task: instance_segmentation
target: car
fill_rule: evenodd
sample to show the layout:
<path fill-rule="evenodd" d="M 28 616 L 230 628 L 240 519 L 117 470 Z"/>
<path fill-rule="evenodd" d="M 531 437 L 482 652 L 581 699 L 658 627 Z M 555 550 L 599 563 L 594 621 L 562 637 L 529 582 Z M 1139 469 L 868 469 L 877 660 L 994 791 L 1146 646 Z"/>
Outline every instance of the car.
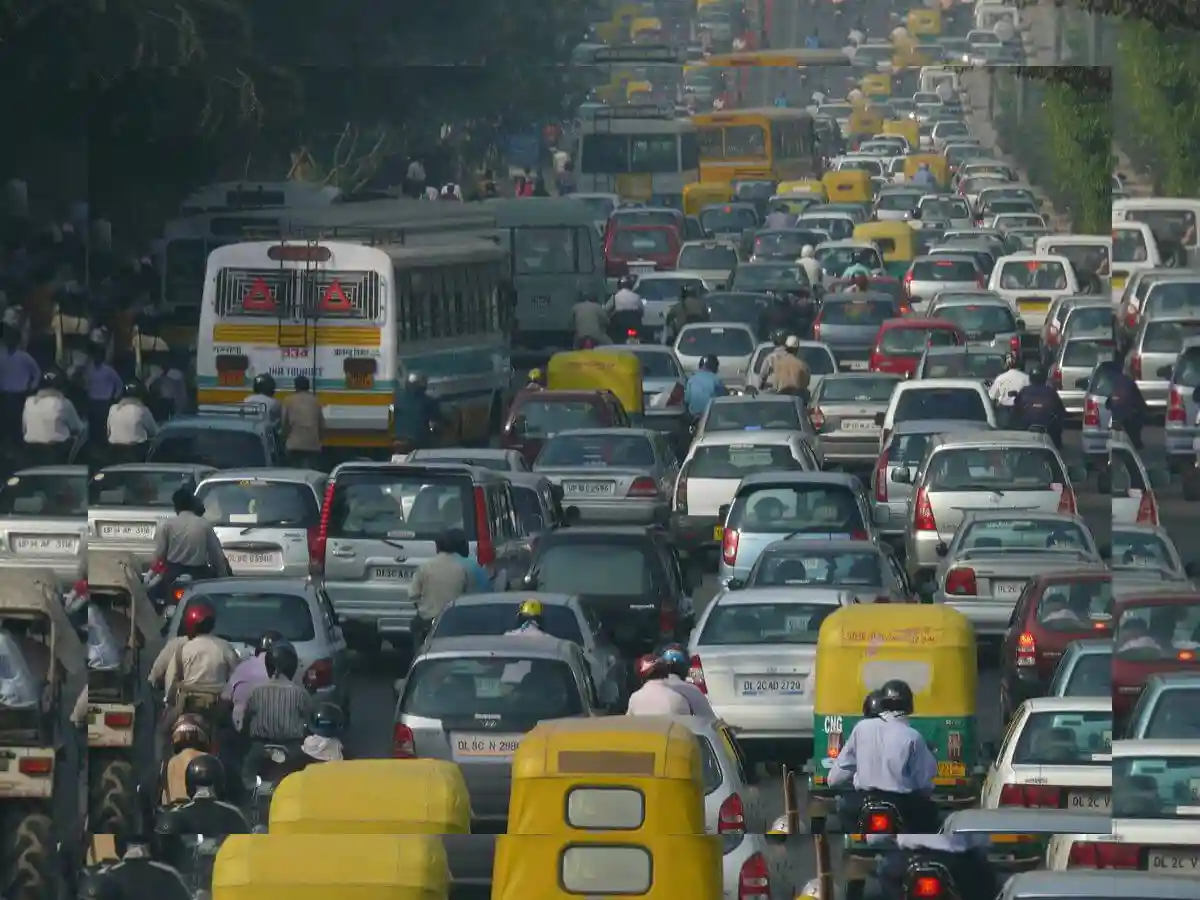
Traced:
<path fill-rule="evenodd" d="M 407 592 L 420 564 L 436 555 L 434 540 L 450 528 L 463 529 L 471 552 L 488 573 L 498 591 L 518 584 L 528 568 L 531 552 L 527 535 L 516 515 L 508 481 L 503 474 L 469 466 L 347 462 L 333 469 L 310 555 L 316 572 L 321 576 L 349 641 L 356 649 L 377 652 L 383 641 L 404 642 L 410 640 L 415 604 Z"/>
<path fill-rule="evenodd" d="M 919 201 L 917 207 L 921 212 L 923 218 L 943 219 L 949 221 L 952 227 L 959 228 L 970 227 L 973 222 L 973 218 L 970 207 L 966 200 L 958 196 L 952 195 L 926 194 Z"/>
<path fill-rule="evenodd" d="M 1112 705 L 1120 729 L 1127 723 L 1130 711 L 1149 677 L 1155 673 L 1193 670 L 1196 665 L 1197 636 L 1200 632 L 1200 595 L 1190 586 L 1172 582 L 1143 583 L 1121 587 L 1116 593 L 1114 605 L 1114 646 L 1112 673 L 1113 684 Z"/>
<path fill-rule="evenodd" d="M 597 616 L 608 637 L 626 657 L 639 655 L 686 636 L 694 618 L 690 572 L 681 565 L 679 554 L 665 529 L 651 526 L 580 526 L 555 531 L 541 537 L 534 548 L 533 557 L 520 588 L 577 595 L 587 610 Z"/>
<path fill-rule="evenodd" d="M 810 391 L 816 387 L 824 376 L 838 371 L 838 366 L 831 348 L 820 340 L 799 340 L 797 354 L 809 368 L 810 376 Z M 758 343 L 751 361 L 748 383 L 758 387 L 765 359 L 777 348 L 773 342 Z"/>
<path fill-rule="evenodd" d="M 846 465 L 870 465 L 877 459 L 879 451 L 880 416 L 886 412 L 893 392 L 903 382 L 899 375 L 879 373 L 858 373 L 826 376 L 812 393 L 810 404 L 810 419 L 820 437 L 824 461 L 829 464 Z"/>
<path fill-rule="evenodd" d="M 901 315 L 901 311 L 890 296 L 882 293 L 830 293 L 825 295 L 813 324 L 813 337 L 828 347 L 836 361 L 836 371 L 860 372 L 868 369 L 872 349 L 880 327 L 883 323 Z"/>
<path fill-rule="evenodd" d="M 1065 257 L 1024 252 L 1019 252 L 1005 256 L 998 260 L 987 285 L 988 289 L 997 293 L 1012 305 L 1032 333 L 1040 332 L 1052 302 L 1058 296 L 1071 296 L 1081 294 L 1081 289 L 1069 259 Z"/>
<path fill-rule="evenodd" d="M 685 242 L 680 249 L 677 259 L 677 269 L 698 273 L 713 289 L 723 289 L 730 281 L 739 263 L 738 245 L 731 241 L 703 240 Z"/>
<path fill-rule="evenodd" d="M 1160 525 L 1160 514 L 1156 488 L 1166 489 L 1170 483 L 1169 473 L 1158 467 L 1149 470 L 1125 432 L 1112 432 L 1108 443 L 1109 457 L 1107 471 L 1102 471 L 1098 480 L 1099 493 L 1110 495 L 1113 524 L 1135 524 Z"/>
<path fill-rule="evenodd" d="M 544 390 L 540 391 L 523 391 L 517 394 L 510 407 L 500 438 L 501 446 L 519 451 L 528 464 L 532 465 L 545 441 L 550 435 L 563 431 L 580 428 L 628 427 L 630 419 L 619 399 L 610 391 L 576 391 Z"/>
<path fill-rule="evenodd" d="M 459 463 L 500 472 L 530 472 L 529 468 L 520 452 L 512 449 L 488 448 L 443 447 L 418 449 L 409 453 L 404 460 L 397 461 L 425 464 L 448 463 Z"/>
<path fill-rule="evenodd" d="M 1085 834 L 1109 832 L 1110 820 L 1104 816 L 1076 810 L 1014 807 L 955 810 L 943 820 L 940 833 L 990 843 L 989 861 L 1003 874 L 1040 867 L 1044 861 L 1046 840 L 1065 833 Z"/>
<path fill-rule="evenodd" d="M 1161 318 L 1172 319 L 1194 319 L 1200 316 L 1200 304 L 1195 293 L 1200 285 L 1200 272 L 1179 270 L 1165 270 L 1174 273 L 1169 275 L 1151 274 L 1140 281 L 1130 302 L 1131 311 L 1135 312 L 1135 325 L 1126 329 L 1126 337 L 1131 337 L 1140 325 L 1148 321 Z"/>
<path fill-rule="evenodd" d="M 1019 509 L 966 511 L 951 541 L 936 548 L 940 561 L 933 578 L 934 602 L 943 603 L 963 613 L 972 623 L 979 639 L 997 640 L 1005 635 L 1017 601 L 1029 580 L 1049 568 L 1092 568 L 1103 572 L 1104 564 L 1094 539 L 1083 518 L 1072 513 L 1029 511 Z M 1090 617 L 1082 620 L 1090 627 Z"/>
<path fill-rule="evenodd" d="M 763 292 L 714 291 L 705 296 L 704 300 L 709 322 L 734 323 L 743 325 L 751 329 L 759 339 L 765 337 L 764 331 L 775 301 L 770 294 Z"/>
<path fill-rule="evenodd" d="M 907 378 L 913 375 L 920 357 L 927 348 L 934 346 L 964 346 L 967 342 L 966 335 L 958 326 L 951 322 L 921 317 L 907 317 L 887 320 L 881 324 L 873 342 L 868 364 L 868 371 L 898 374 Z"/>
<path fill-rule="evenodd" d="M 996 201 L 1019 201 L 1027 204 L 1034 209 L 1038 208 L 1040 203 L 1033 189 L 1027 185 L 1008 182 L 986 187 L 981 191 L 975 205 L 977 209 L 981 209 Z"/>
<path fill-rule="evenodd" d="M 884 270 L 884 260 L 876 244 L 870 241 L 850 239 L 824 241 L 815 248 L 815 257 L 822 267 L 826 278 L 833 279 L 842 277 L 846 270 L 857 265 L 862 266 L 872 272 L 880 272 Z"/>
<path fill-rule="evenodd" d="M 877 195 L 874 206 L 875 218 L 879 221 L 903 221 L 907 220 L 924 195 L 924 189 L 899 186 L 895 188 L 886 189 Z"/>
<path fill-rule="evenodd" d="M 803 433 L 781 429 L 747 431 L 718 431 L 702 434 L 694 441 L 680 470 L 674 493 L 675 503 L 671 518 L 672 532 L 676 546 L 692 561 L 708 568 L 716 569 L 721 543 L 720 508 L 732 501 L 738 485 L 748 475 L 778 471 L 819 471 L 820 465 Z"/>
<path fill-rule="evenodd" d="M 214 528 L 233 574 L 241 576 L 306 577 L 311 572 L 312 548 L 319 532 L 328 479 L 325 473 L 313 470 L 278 468 L 224 469 L 208 475 L 196 488 L 196 498 L 205 518 Z"/>
<path fill-rule="evenodd" d="M 608 278 L 619 278 L 626 275 L 639 276 L 650 272 L 674 270 L 682 240 L 680 226 L 652 225 L 627 225 L 618 223 L 617 214 L 609 219 L 604 246 L 605 273 Z"/>
<path fill-rule="evenodd" d="M 543 475 L 531 473 L 508 473 L 507 477 L 516 516 L 523 531 L 533 539 L 544 532 L 578 523 L 578 513 L 569 514 L 562 506 L 562 490 Z"/>
<path fill-rule="evenodd" d="M 19 469 L 11 474 L 0 489 L 0 564 L 51 570 L 64 584 L 72 584 L 84 577 L 88 540 L 88 469 L 81 465 L 53 465 Z"/>
<path fill-rule="evenodd" d="M 935 258 L 945 257 L 950 258 L 965 256 L 973 259 L 986 279 L 990 274 L 998 257 L 993 247 L 982 242 L 976 243 L 971 243 L 964 241 L 957 241 L 947 245 L 932 245 L 925 251 L 925 255 Z"/>
<path fill-rule="evenodd" d="M 827 204 L 819 207 L 810 207 L 796 219 L 795 227 L 803 229 L 812 229 L 827 232 L 830 236 L 830 240 L 840 240 L 851 239 L 858 223 L 852 214 L 845 212 L 827 211 Z M 882 162 L 873 158 L 862 158 L 854 167 L 862 166 L 872 174 L 881 174 Z"/>
<path fill-rule="evenodd" d="M 88 483 L 88 552 L 130 554 L 141 566 L 148 567 L 153 561 L 157 531 L 161 524 L 174 515 L 173 494 L 182 487 L 194 492 L 197 483 L 217 470 L 204 466 L 167 464 L 134 463 L 108 466 L 92 474 Z"/>
<path fill-rule="evenodd" d="M 722 557 L 719 573 L 720 584 L 727 584 L 734 578 L 745 579 L 765 547 L 779 539 L 801 537 L 852 538 L 862 540 L 877 540 L 861 482 L 853 475 L 829 472 L 795 472 L 754 474 L 742 480 L 731 503 L 720 510 L 722 529 Z"/>
<path fill-rule="evenodd" d="M 1157 570 L 1176 580 L 1187 581 L 1200 577 L 1200 567 L 1193 561 L 1184 562 L 1172 538 L 1166 528 L 1159 525 L 1137 524 L 1114 522 L 1111 530 L 1110 565 L 1115 569 L 1119 567 L 1135 575 L 1146 570 Z"/>
<path fill-rule="evenodd" d="M 1066 318 L 1076 305 L 1082 304 L 1089 309 L 1096 308 L 1089 305 L 1096 302 L 1109 315 L 1109 331 L 1111 335 L 1111 306 L 1106 298 L 1093 295 L 1084 294 L 1080 295 L 1061 295 L 1052 300 L 1042 324 L 1039 337 L 1040 349 L 1039 358 L 1044 363 L 1048 363 L 1056 352 L 1063 336 Z M 1092 324 L 1091 313 L 1087 313 L 1083 324 Z"/>
<path fill-rule="evenodd" d="M 1186 338 L 1168 376 L 1168 399 L 1164 432 L 1164 447 L 1168 463 L 1173 470 L 1179 471 L 1193 465 L 1196 455 L 1196 438 L 1200 436 L 1200 338 Z"/>
<path fill-rule="evenodd" d="M 729 289 L 734 291 L 760 293 L 769 291 L 785 294 L 805 295 L 811 293 L 812 287 L 804 268 L 793 261 L 763 261 L 743 264 L 736 270 Z"/>
<path fill-rule="evenodd" d="M 1195 806 L 1197 786 L 1200 782 L 1200 748 L 1196 741 L 1165 740 L 1121 740 L 1113 743 L 1111 760 L 1113 835 L 1118 837 L 1123 856 L 1131 862 L 1127 867 L 1156 873 L 1171 872 L 1188 875 L 1200 868 L 1200 854 L 1195 841 Z M 1195 879 L 1187 878 L 1188 882 L 1195 885 Z"/>
<path fill-rule="evenodd" d="M 177 415 L 165 422 L 149 443 L 146 461 L 163 464 L 185 464 L 205 466 L 218 469 L 284 465 L 284 451 L 276 431 L 269 421 L 266 407 L 258 404 L 200 406 L 195 415 Z"/>
<path fill-rule="evenodd" d="M 573 643 L 551 637 L 507 636 L 445 638 L 429 642 L 413 662 L 406 678 L 397 681 L 391 756 L 398 759 L 433 758 L 455 762 L 464 776 L 470 797 L 473 833 L 503 833 L 507 818 L 511 780 L 511 761 L 524 735 L 541 720 L 598 715 L 602 709 L 582 649 Z"/>
<path fill-rule="evenodd" d="M 1147 872 L 1111 871 L 1115 868 L 1125 868 L 1125 860 L 1136 859 L 1136 854 L 1126 853 L 1114 837 L 1096 837 L 1094 841 L 1079 843 L 1079 854 L 1071 853 L 1075 864 L 1070 871 L 1040 871 L 1021 873 L 1008 879 L 997 900 L 1047 900 L 1054 897 L 1063 900 L 1083 900 L 1100 896 L 1114 900 L 1195 900 L 1200 897 L 1200 884 L 1179 878 L 1168 878 Z M 1103 866 L 1101 871 L 1079 870 L 1078 865 Z"/>
<path fill-rule="evenodd" d="M 820 624 L 837 609 L 856 603 L 853 593 L 832 589 L 757 588 L 723 593 L 712 599 L 702 614 L 687 646 L 691 659 L 690 681 L 704 690 L 718 717 L 736 730 L 738 743 L 752 762 L 793 759 L 803 747 L 812 745 L 814 700 L 809 676 L 816 664 L 816 647 Z"/>
<path fill-rule="evenodd" d="M 535 600 L 543 606 L 543 629 L 551 637 L 577 644 L 582 649 L 587 660 L 602 708 L 622 713 L 631 687 L 627 667 L 616 648 L 609 643 L 597 617 L 575 595 L 541 592 L 465 594 L 452 601 L 439 614 L 426 638 L 426 643 L 443 639 L 476 636 L 501 636 L 516 626 L 519 608 L 526 600 Z"/>
<path fill-rule="evenodd" d="M 1124 362 L 1124 372 L 1136 381 L 1148 407 L 1153 411 L 1165 412 L 1168 405 L 1172 369 L 1188 338 L 1200 337 L 1200 320 L 1193 318 L 1165 318 L 1143 319 L 1131 341 L 1129 353 Z"/>
<path fill-rule="evenodd" d="M 1111 711 L 1105 698 L 1077 697 L 1049 697 L 1024 701 L 1017 710 L 994 761 L 989 765 L 981 793 L 980 806 L 985 809 L 1012 807 L 1063 809 L 1106 816 L 1112 808 L 1113 781 L 1110 769 L 1113 724 Z"/>
<path fill-rule="evenodd" d="M 705 238 L 709 239 L 727 237 L 739 239 L 748 231 L 759 227 L 761 219 L 756 204 L 752 202 L 733 201 L 708 205 L 702 208 L 699 214 L 699 219 Z"/>
<path fill-rule="evenodd" d="M 1114 320 L 1117 339 L 1123 350 L 1127 349 L 1142 320 L 1142 309 L 1148 296 L 1150 287 L 1159 281 L 1171 279 L 1181 274 L 1180 269 L 1163 266 L 1151 266 L 1144 262 L 1137 264 L 1120 262 L 1118 251 L 1122 242 L 1114 241 L 1114 259 L 1111 279 L 1114 302 L 1116 309 Z M 1188 270 L 1182 274 L 1196 276 L 1196 270 Z"/>
<path fill-rule="evenodd" d="M 1113 329 L 1112 308 L 1109 298 L 1084 295 L 1080 297 L 1069 298 L 1065 305 L 1065 312 L 1058 330 L 1058 339 L 1065 339 L 1075 335 L 1102 335 L 1110 338 L 1114 337 Z"/>
<path fill-rule="evenodd" d="M 992 427 L 997 425 L 996 412 L 986 389 L 981 381 L 963 378 L 945 378 L 902 382 L 895 387 L 885 411 L 877 421 L 881 428 L 880 448 L 897 424 L 908 421 L 924 419 L 958 419 L 981 422 Z"/>
<path fill-rule="evenodd" d="M 1119 369 L 1113 361 L 1103 361 L 1088 375 L 1083 401 L 1083 414 L 1080 435 L 1081 450 L 1089 468 L 1101 470 L 1107 467 L 1110 442 L 1114 435 L 1112 414 L 1106 402 L 1111 394 L 1114 380 Z"/>
<path fill-rule="evenodd" d="M 686 445 L 687 410 L 684 403 L 686 376 L 671 347 L 645 344 L 613 347 L 610 352 L 629 353 L 637 358 L 641 368 L 644 411 L 641 424 L 667 434 L 674 441 Z"/>
<path fill-rule="evenodd" d="M 1171 672 L 1152 675 L 1148 680 L 1133 709 L 1122 738 L 1130 740 L 1162 740 L 1195 742 L 1200 739 L 1200 720 L 1195 711 L 1200 700 L 1200 672 Z"/>
<path fill-rule="evenodd" d="M 1072 641 L 1068 644 L 1060 659 L 1046 692 L 1046 696 L 1057 697 L 1092 696 L 1111 698 L 1111 663 L 1113 646 L 1111 638 Z"/>
<path fill-rule="evenodd" d="M 273 629 L 295 648 L 299 661 L 294 681 L 306 687 L 316 700 L 337 703 L 349 721 L 351 710 L 351 660 L 346 639 L 329 596 L 319 582 L 308 578 L 262 577 L 235 577 L 190 583 L 185 587 L 175 606 L 166 608 L 167 622 L 163 636 L 172 637 L 185 635 L 184 622 L 188 609 L 197 604 L 209 605 L 217 613 L 214 634 L 230 642 L 243 660 L 253 656 L 263 634 Z"/>
<path fill-rule="evenodd" d="M 745 581 L 734 578 L 725 587 L 729 590 L 753 589 L 770 587 L 789 588 L 833 588 L 854 593 L 858 602 L 910 602 L 914 596 L 902 566 L 888 546 L 870 540 L 816 540 L 793 538 L 770 543 L 762 552 Z"/>
<path fill-rule="evenodd" d="M 1084 333 L 1065 336 L 1059 344 L 1050 366 L 1047 383 L 1056 390 L 1069 416 L 1083 416 L 1090 375 L 1101 361 L 1111 359 L 1115 345 L 1113 338 Z"/>
<path fill-rule="evenodd" d="M 1020 359 L 1022 335 L 1025 323 L 1014 315 L 1011 306 L 1002 298 L 985 296 L 977 297 L 939 296 L 931 300 L 926 314 L 932 318 L 952 322 L 959 326 L 966 335 L 968 347 L 978 347 L 1005 351 L 1014 354 Z"/>
<path fill-rule="evenodd" d="M 926 454 L 916 470 L 898 469 L 890 473 L 891 482 L 912 484 L 915 492 L 908 510 L 911 516 L 905 531 L 906 564 L 911 578 L 918 583 L 938 567 L 942 558 L 937 547 L 950 544 L 969 509 L 993 509 L 999 512 L 1018 510 L 1023 516 L 1035 512 L 1076 514 L 1076 493 L 1066 464 L 1047 434 L 996 430 L 980 434 L 935 435 L 930 439 Z"/>
<path fill-rule="evenodd" d="M 701 360 L 707 356 L 716 356 L 719 365 L 718 374 L 728 387 L 742 386 L 746 383 L 750 360 L 757 342 L 755 330 L 745 324 L 728 322 L 713 323 L 689 323 L 682 328 L 674 344 L 676 355 L 685 373 L 690 375 L 699 370 Z"/>
<path fill-rule="evenodd" d="M 830 239 L 828 231 L 806 228 L 763 229 L 755 233 L 750 264 L 777 262 L 792 265 L 799 258 L 804 246 L 815 246 Z M 750 288 L 750 290 L 760 290 L 760 288 Z"/>
<path fill-rule="evenodd" d="M 663 340 L 667 314 L 680 300 L 684 288 L 690 288 L 702 295 L 707 293 L 713 288 L 700 273 L 687 271 L 647 272 L 638 276 L 633 289 L 643 300 L 643 327 L 648 333 L 648 339 L 658 343 Z"/>
<path fill-rule="evenodd" d="M 823 461 L 820 439 L 810 419 L 803 399 L 797 395 L 762 392 L 755 394 L 714 398 L 696 425 L 696 439 L 713 434 L 731 432 L 752 433 L 785 430 L 801 433 L 818 461 Z"/>
<path fill-rule="evenodd" d="M 906 294 L 915 312 L 923 314 L 925 303 L 937 293 L 948 290 L 966 290 L 986 287 L 986 279 L 974 258 L 966 255 L 958 258 L 919 256 L 913 260 L 903 279 Z"/>
<path fill-rule="evenodd" d="M 1004 371 L 1009 353 L 1008 347 L 963 346 L 959 347 L 931 347 L 926 350 L 918 362 L 913 376 L 914 380 L 933 379 L 962 379 L 977 380 L 989 387 L 994 379 Z"/>

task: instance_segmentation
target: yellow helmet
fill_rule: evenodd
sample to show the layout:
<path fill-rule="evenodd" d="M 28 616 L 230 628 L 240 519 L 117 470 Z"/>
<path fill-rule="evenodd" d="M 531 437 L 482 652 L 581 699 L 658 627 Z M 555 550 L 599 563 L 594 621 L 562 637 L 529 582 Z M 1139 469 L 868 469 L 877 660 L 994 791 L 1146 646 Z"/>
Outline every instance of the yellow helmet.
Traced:
<path fill-rule="evenodd" d="M 528 372 L 528 377 L 531 382 L 542 382 L 544 379 L 544 374 L 540 368 L 533 368 Z"/>
<path fill-rule="evenodd" d="M 539 600 L 533 599 L 527 599 L 521 603 L 518 612 L 518 617 L 522 619 L 530 619 L 541 618 L 543 615 L 543 605 Z"/>

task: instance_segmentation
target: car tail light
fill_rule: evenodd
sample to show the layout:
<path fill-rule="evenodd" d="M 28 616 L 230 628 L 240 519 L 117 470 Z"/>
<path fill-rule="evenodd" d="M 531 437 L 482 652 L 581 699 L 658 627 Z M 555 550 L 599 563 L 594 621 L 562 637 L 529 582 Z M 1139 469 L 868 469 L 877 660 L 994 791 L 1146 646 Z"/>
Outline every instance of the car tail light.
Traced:
<path fill-rule="evenodd" d="M 416 758 L 415 747 L 415 739 L 412 729 L 406 725 L 400 724 L 395 724 L 393 729 L 391 758 L 400 759 L 411 759 Z"/>
<path fill-rule="evenodd" d="M 1141 525 L 1159 526 L 1159 518 L 1156 500 L 1153 491 L 1148 488 L 1143 491 L 1138 508 L 1136 522 Z"/>
<path fill-rule="evenodd" d="M 114 729 L 130 729 L 133 725 L 133 714 L 129 712 L 108 712 L 104 714 L 104 725 L 109 728 Z"/>
<path fill-rule="evenodd" d="M 1036 655 L 1037 649 L 1035 636 L 1030 632 L 1025 632 L 1018 636 L 1015 664 L 1018 667 L 1031 667 L 1036 665 Z"/>
<path fill-rule="evenodd" d="M 729 566 L 735 565 L 737 556 L 739 541 L 739 530 L 726 527 L 723 532 L 722 545 L 722 557 L 725 564 Z"/>
<path fill-rule="evenodd" d="M 687 514 L 687 477 L 685 473 L 679 480 L 676 486 L 675 495 L 675 506 L 678 513 Z"/>
<path fill-rule="evenodd" d="M 1051 387 L 1056 390 L 1061 390 L 1063 386 L 1063 380 L 1062 371 L 1059 366 L 1054 366 L 1051 370 L 1049 378 L 1050 384 Z"/>
<path fill-rule="evenodd" d="M 689 669 L 687 680 L 694 685 L 704 693 L 707 694 L 707 686 L 700 656 L 698 655 L 692 655 L 690 660 Z"/>
<path fill-rule="evenodd" d="M 1010 339 L 1010 352 L 1019 356 L 1021 352 L 1021 339 L 1019 335 L 1014 334 Z"/>
<path fill-rule="evenodd" d="M 637 329 L 631 328 L 626 330 L 626 338 L 635 338 L 639 335 Z"/>
<path fill-rule="evenodd" d="M 1168 409 L 1166 418 L 1167 422 L 1186 423 L 1186 411 L 1180 389 L 1176 386 L 1172 386 L 1169 397 Z"/>
<path fill-rule="evenodd" d="M 870 538 L 868 532 L 862 529 L 853 529 L 850 533 L 850 538 L 853 540 L 869 540 Z"/>
<path fill-rule="evenodd" d="M 319 526 L 307 529 L 307 544 L 310 562 L 317 557 L 318 552 L 321 545 L 320 531 Z"/>
<path fill-rule="evenodd" d="M 659 625 L 660 637 L 665 640 L 669 640 L 674 638 L 678 622 L 677 609 L 673 606 L 664 604 L 660 609 L 659 618 Z"/>
<path fill-rule="evenodd" d="M 1135 844 L 1080 841 L 1072 844 L 1067 861 L 1067 868 L 1116 869 L 1137 869 L 1142 847 Z"/>
<path fill-rule="evenodd" d="M 1140 354 L 1134 354 L 1129 361 L 1131 377 L 1135 380 L 1142 380 L 1142 359 Z"/>
<path fill-rule="evenodd" d="M 976 282 L 977 286 L 981 289 L 986 289 L 987 283 L 985 279 L 982 274 L 976 277 Z"/>
<path fill-rule="evenodd" d="M 1132 310 L 1126 313 L 1125 322 L 1127 330 L 1135 331 L 1137 328 L 1138 318 L 1138 314 Z"/>
<path fill-rule="evenodd" d="M 485 491 L 482 487 L 474 487 L 475 522 L 477 535 L 476 540 L 477 561 L 482 566 L 492 565 L 495 561 L 496 557 L 495 547 L 490 533 L 489 520 Z"/>
<path fill-rule="evenodd" d="M 888 466 L 888 454 L 885 450 L 878 458 L 876 463 L 875 470 L 874 498 L 876 502 L 887 502 L 888 498 L 887 476 Z"/>
<path fill-rule="evenodd" d="M 336 487 L 335 481 L 331 479 L 326 488 L 316 537 L 314 541 L 310 541 L 310 571 L 316 574 L 324 574 L 330 519 Z"/>
<path fill-rule="evenodd" d="M 820 335 L 821 325 L 820 318 L 819 316 L 814 321 L 812 327 L 813 340 L 820 340 Z"/>
<path fill-rule="evenodd" d="M 902 284 L 903 291 L 907 296 L 911 297 L 912 285 L 914 278 L 913 272 L 910 269 L 905 275 Z"/>
<path fill-rule="evenodd" d="M 825 416 L 819 407 L 814 407 L 810 412 L 810 419 L 814 428 L 818 430 L 822 429 L 825 424 Z"/>
<path fill-rule="evenodd" d="M 976 575 L 974 570 L 970 568 L 953 568 L 947 574 L 945 580 L 945 593 L 953 596 L 976 596 L 978 592 Z"/>
<path fill-rule="evenodd" d="M 1099 404 L 1095 399 L 1089 396 L 1085 398 L 1085 404 L 1083 424 L 1090 427 L 1099 427 Z"/>
<path fill-rule="evenodd" d="M 877 347 L 872 349 L 868 362 L 868 370 L 872 372 L 880 371 L 880 367 L 882 360 L 882 353 L 880 348 Z"/>
<path fill-rule="evenodd" d="M 897 830 L 895 822 L 890 812 L 870 812 L 866 820 L 864 830 L 865 834 L 896 834 Z"/>
<path fill-rule="evenodd" d="M 717 828 L 719 834 L 736 833 L 743 833 L 745 829 L 745 819 L 743 802 L 739 794 L 733 793 L 723 802 L 719 810 Z"/>
<path fill-rule="evenodd" d="M 52 774 L 54 765 L 54 757 L 42 757 L 24 757 L 20 759 L 18 769 L 21 775 L 28 776 L 48 776 Z"/>
<path fill-rule="evenodd" d="M 1058 508 L 1058 513 L 1073 515 L 1077 514 L 1077 506 L 1076 497 L 1074 491 L 1071 487 L 1064 485 L 1064 488 L 1060 496 Z"/>
<path fill-rule="evenodd" d="M 914 505 L 914 529 L 918 531 L 937 531 L 937 526 L 934 518 L 931 503 L 927 491 L 923 488 L 918 491 Z"/>
<path fill-rule="evenodd" d="M 1043 808 L 1062 808 L 1062 790 L 1058 787 L 1024 784 L 1020 785 L 1012 784 L 1007 784 L 1002 787 L 999 802 L 1000 807 Z"/>
<path fill-rule="evenodd" d="M 325 658 L 317 660 L 309 666 L 303 677 L 305 687 L 311 691 L 331 686 L 333 682 L 334 669 L 332 660 Z"/>
<path fill-rule="evenodd" d="M 935 875 L 921 875 L 913 879 L 905 896 L 919 900 L 937 900 L 943 895 L 943 885 L 940 877 Z"/>
<path fill-rule="evenodd" d="M 680 383 L 676 382 L 671 391 L 666 402 L 666 406 L 679 406 L 683 404 L 685 397 L 685 392 L 684 388 Z"/>
<path fill-rule="evenodd" d="M 761 853 L 756 852 L 743 863 L 739 876 L 738 885 L 738 900 L 770 900 L 771 895 L 769 867 L 765 858 Z"/>
<path fill-rule="evenodd" d="M 627 497 L 656 497 L 659 493 L 659 489 L 657 483 L 651 477 L 638 477 L 631 485 L 627 492 Z"/>

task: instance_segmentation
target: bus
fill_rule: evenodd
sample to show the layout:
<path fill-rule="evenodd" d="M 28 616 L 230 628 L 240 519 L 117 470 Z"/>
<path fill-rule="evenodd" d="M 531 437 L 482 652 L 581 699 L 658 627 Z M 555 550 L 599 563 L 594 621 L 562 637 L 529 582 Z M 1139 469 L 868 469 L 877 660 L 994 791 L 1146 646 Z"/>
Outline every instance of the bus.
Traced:
<path fill-rule="evenodd" d="M 822 164 L 813 116 L 804 109 L 771 108 L 726 110 L 694 116 L 700 153 L 700 181 L 724 184 L 738 180 L 757 179 L 781 181 L 820 177 Z"/>
<path fill-rule="evenodd" d="M 624 200 L 682 208 L 683 186 L 698 179 L 699 160 L 694 124 L 686 118 L 676 118 L 673 106 L 629 105 L 598 109 L 580 122 L 580 139 L 575 157 L 577 190 L 586 193 L 616 193 Z"/>
<path fill-rule="evenodd" d="M 496 429 L 508 402 L 512 383 L 510 340 L 512 311 L 505 285 L 510 270 L 508 249 L 489 239 L 455 236 L 417 246 L 394 244 L 374 246 L 342 241 L 268 241 L 238 243 L 213 250 L 207 261 L 199 325 L 197 392 L 200 405 L 243 403 L 259 373 L 274 377 L 281 399 L 292 391 L 296 375 L 308 376 L 324 409 L 328 429 L 325 445 L 359 455 L 386 456 L 392 445 L 391 404 L 410 371 L 428 376 L 430 394 L 439 399 L 455 424 L 455 442 L 484 440 Z"/>

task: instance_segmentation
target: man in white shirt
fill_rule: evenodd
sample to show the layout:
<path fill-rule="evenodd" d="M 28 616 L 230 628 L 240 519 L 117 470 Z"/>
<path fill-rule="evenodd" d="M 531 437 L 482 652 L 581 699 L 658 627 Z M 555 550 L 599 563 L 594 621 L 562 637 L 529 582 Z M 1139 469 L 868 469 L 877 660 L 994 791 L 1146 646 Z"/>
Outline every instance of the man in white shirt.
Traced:
<path fill-rule="evenodd" d="M 110 408 L 107 419 L 107 438 L 113 463 L 144 461 L 147 444 L 158 432 L 157 422 L 144 401 L 143 389 L 139 383 L 125 384 L 122 398 Z"/>
<path fill-rule="evenodd" d="M 56 372 L 49 372 L 42 376 L 41 388 L 25 402 L 22 417 L 22 425 L 24 441 L 31 455 L 36 455 L 40 464 L 66 463 L 69 459 L 74 440 L 83 431 L 83 423 L 74 406 L 63 394 L 64 383 L 61 375 Z"/>
<path fill-rule="evenodd" d="M 690 659 L 682 647 L 672 645 L 663 650 L 661 657 L 669 672 L 665 682 L 667 686 L 679 693 L 688 703 L 691 714 L 709 720 L 716 720 L 718 717 L 703 691 L 697 686 L 686 680 L 690 667 Z"/>
<path fill-rule="evenodd" d="M 801 250 L 801 254 L 798 263 L 804 270 L 810 283 L 814 286 L 822 285 L 824 276 L 822 267 L 820 263 L 815 257 L 815 249 L 810 245 L 804 245 Z"/>
<path fill-rule="evenodd" d="M 1011 418 L 1015 397 L 1023 389 L 1030 384 L 1030 378 L 1020 367 L 1020 361 L 1016 355 L 1011 353 L 1005 357 L 1005 370 L 993 382 L 988 391 L 993 403 L 1004 409 L 1005 416 Z"/>
<path fill-rule="evenodd" d="M 643 685 L 630 696 L 627 709 L 628 715 L 649 715 L 653 716 L 668 715 L 691 715 L 692 711 L 686 699 L 666 682 L 668 670 L 661 657 L 647 656 L 638 660 L 637 673 L 644 681 Z"/>

